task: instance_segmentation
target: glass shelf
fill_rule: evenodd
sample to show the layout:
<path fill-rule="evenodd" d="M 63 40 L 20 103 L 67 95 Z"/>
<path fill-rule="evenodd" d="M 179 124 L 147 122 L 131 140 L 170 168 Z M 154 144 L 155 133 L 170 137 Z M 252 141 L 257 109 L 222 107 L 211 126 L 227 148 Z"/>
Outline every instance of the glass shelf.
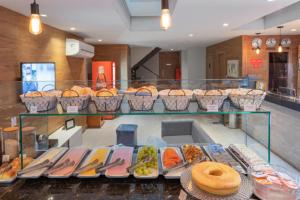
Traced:
<path fill-rule="evenodd" d="M 243 115 L 248 114 L 270 114 L 270 111 L 268 111 L 261 109 L 254 111 L 246 111 L 238 109 L 232 106 L 228 109 L 224 110 L 224 108 L 217 112 L 212 112 L 204 110 L 199 110 L 197 102 L 191 102 L 187 110 L 183 111 L 170 111 L 166 110 L 161 100 L 157 100 L 154 105 L 153 110 L 149 111 L 131 111 L 128 102 L 123 102 L 119 111 L 115 112 L 93 112 L 89 109 L 82 110 L 77 113 L 68 113 L 64 112 L 60 113 L 56 109 L 51 111 L 46 112 L 32 113 L 21 113 L 19 117 L 32 117 L 37 116 L 35 117 L 48 116 L 109 116 L 113 115 L 117 116 L 128 115 L 218 115 L 239 114 Z"/>

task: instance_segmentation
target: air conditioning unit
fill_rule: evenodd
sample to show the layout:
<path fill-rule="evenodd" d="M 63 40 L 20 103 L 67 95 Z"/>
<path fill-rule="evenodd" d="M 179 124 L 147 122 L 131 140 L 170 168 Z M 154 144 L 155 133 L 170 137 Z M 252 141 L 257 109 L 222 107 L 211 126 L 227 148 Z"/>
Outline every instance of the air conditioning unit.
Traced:
<path fill-rule="evenodd" d="M 78 40 L 74 39 L 67 38 L 66 41 L 66 54 L 67 56 L 83 58 L 90 58 L 94 57 L 95 50 L 94 46 L 88 44 Z"/>

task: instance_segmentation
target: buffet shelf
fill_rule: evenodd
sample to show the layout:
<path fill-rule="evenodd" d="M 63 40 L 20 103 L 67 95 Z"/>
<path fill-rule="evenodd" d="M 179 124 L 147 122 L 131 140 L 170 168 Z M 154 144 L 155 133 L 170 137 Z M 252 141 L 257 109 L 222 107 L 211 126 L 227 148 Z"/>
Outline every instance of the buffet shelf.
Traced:
<path fill-rule="evenodd" d="M 58 112 L 57 109 L 46 112 L 31 113 L 27 112 L 20 114 L 20 117 L 31 117 L 38 116 L 36 117 L 45 116 L 109 116 L 114 115 L 118 116 L 127 115 L 216 115 L 239 114 L 265 114 L 269 115 L 270 111 L 265 110 L 261 109 L 254 111 L 246 111 L 236 108 L 232 106 L 225 110 L 224 108 L 217 112 L 213 111 L 208 111 L 199 109 L 197 102 L 191 102 L 187 110 L 183 111 L 170 111 L 166 110 L 162 102 L 158 100 L 154 105 L 153 110 L 149 111 L 131 111 L 128 103 L 126 102 L 122 103 L 120 110 L 116 112 L 94 112 L 90 110 L 92 109 L 87 109 L 80 111 L 76 113 Z"/>

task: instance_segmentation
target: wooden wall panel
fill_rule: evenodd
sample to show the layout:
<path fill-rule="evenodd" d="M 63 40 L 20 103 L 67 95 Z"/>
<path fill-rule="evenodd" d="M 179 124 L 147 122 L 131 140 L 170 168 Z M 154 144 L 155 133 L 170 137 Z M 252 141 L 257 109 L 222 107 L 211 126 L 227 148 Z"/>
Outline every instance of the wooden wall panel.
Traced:
<path fill-rule="evenodd" d="M 28 30 L 29 18 L 20 14 L 0 6 L 0 90 L 0 106 L 1 114 L 0 125 L 7 126 L 10 122 L 9 117 L 24 111 L 24 107 L 16 104 L 20 103 L 18 95 L 21 91 L 20 83 L 14 82 L 17 80 L 21 80 L 20 69 L 20 62 L 56 62 L 56 71 L 57 89 L 63 89 L 73 84 L 66 85 L 64 80 L 76 80 L 74 79 L 86 80 L 86 71 L 84 59 L 76 58 L 67 58 L 65 55 L 65 39 L 68 37 L 79 39 L 81 38 L 58 29 L 43 24 L 43 33 L 37 36 L 30 34 Z M 42 121 L 40 124 L 48 127 L 51 131 L 56 129 L 58 125 L 62 125 L 63 119 L 51 121 L 51 119 L 48 124 Z"/>
<path fill-rule="evenodd" d="M 264 35 L 259 37 L 263 40 L 261 50 L 261 52 L 258 56 L 253 49 L 251 43 L 254 36 L 243 36 L 243 51 L 244 65 L 245 67 L 243 71 L 243 75 L 254 74 L 261 78 L 264 82 L 266 87 L 268 87 L 269 79 L 269 52 L 277 52 L 277 47 L 274 49 L 268 49 L 265 44 L 267 39 L 272 37 L 279 41 L 280 39 L 278 35 Z M 298 47 L 300 44 L 300 35 L 285 35 L 284 38 L 290 38 L 292 41 L 292 45 L 289 49 L 284 48 L 284 52 L 289 52 L 289 72 L 292 76 L 290 77 L 289 84 L 289 88 L 297 88 L 298 76 L 298 67 L 299 63 L 298 58 Z M 262 59 L 262 65 L 257 68 L 253 67 L 251 63 L 253 59 Z"/>
<path fill-rule="evenodd" d="M 267 38 L 274 37 L 279 42 L 279 36 L 277 35 L 273 36 L 269 35 L 260 36 L 263 42 L 261 49 L 261 52 L 258 56 L 253 49 L 251 43 L 254 36 L 240 36 L 217 44 L 207 47 L 206 52 L 207 59 L 206 68 L 207 74 L 207 78 L 211 78 L 215 79 L 220 78 L 226 78 L 226 71 L 220 62 L 225 56 L 225 61 L 227 64 L 227 60 L 235 59 L 240 60 L 240 77 L 245 76 L 250 74 L 258 76 L 264 82 L 266 87 L 268 87 L 269 69 L 269 52 L 276 52 L 277 49 L 267 49 L 266 45 L 265 45 Z M 289 74 L 292 74 L 290 81 L 289 87 L 293 88 L 297 88 L 299 97 L 300 93 L 300 77 L 299 62 L 300 54 L 299 50 L 300 40 L 300 35 L 285 35 L 284 37 L 292 39 L 292 46 L 288 49 L 284 49 L 284 51 L 289 53 Z M 260 67 L 254 68 L 250 61 L 254 59 L 261 59 L 262 63 Z"/>
<path fill-rule="evenodd" d="M 239 60 L 240 62 L 240 75 L 242 75 L 243 62 L 242 45 L 243 41 L 241 36 L 207 47 L 206 52 L 207 63 L 206 64 L 206 73 L 207 79 L 222 79 L 226 78 L 227 70 L 227 61 L 230 60 Z"/>

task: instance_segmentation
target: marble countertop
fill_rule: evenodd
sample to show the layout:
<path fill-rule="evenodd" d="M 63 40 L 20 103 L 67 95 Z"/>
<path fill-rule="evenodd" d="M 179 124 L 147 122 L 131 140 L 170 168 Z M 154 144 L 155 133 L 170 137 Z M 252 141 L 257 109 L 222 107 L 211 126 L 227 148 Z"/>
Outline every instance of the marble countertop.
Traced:
<path fill-rule="evenodd" d="M 154 180 L 138 180 L 132 177 L 125 179 L 108 179 L 103 177 L 95 179 L 80 179 L 76 178 L 62 179 L 53 179 L 43 178 L 28 180 L 17 180 L 14 184 L 6 186 L 0 186 L 0 199 L 3 200 L 90 200 L 126 200 L 158 200 L 162 199 L 167 200 L 179 199 L 179 196 L 182 190 L 179 180 L 167 180 L 162 177 Z M 188 195 L 186 200 L 193 200 L 195 199 Z"/>

